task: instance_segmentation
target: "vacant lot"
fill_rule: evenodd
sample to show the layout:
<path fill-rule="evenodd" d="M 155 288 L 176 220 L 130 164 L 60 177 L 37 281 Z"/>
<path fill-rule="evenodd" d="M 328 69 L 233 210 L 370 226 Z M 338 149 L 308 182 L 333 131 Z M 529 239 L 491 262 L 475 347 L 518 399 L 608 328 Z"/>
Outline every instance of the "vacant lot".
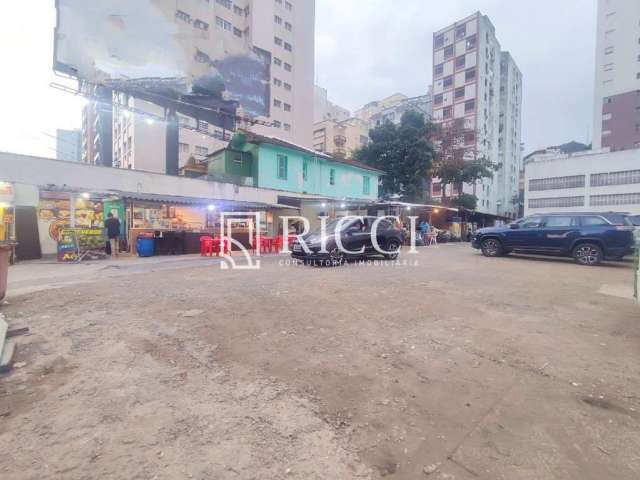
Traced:
<path fill-rule="evenodd" d="M 640 474 L 640 309 L 631 299 L 623 298 L 633 278 L 628 263 L 585 268 L 564 260 L 514 257 L 487 260 L 465 244 L 421 248 L 416 265 L 381 265 L 335 268 L 285 267 L 275 258 L 265 259 L 261 271 L 223 271 L 209 261 L 159 271 L 118 267 L 118 274 L 98 274 L 83 283 L 11 297 L 2 311 L 11 323 L 31 326 L 32 335 L 19 338 L 18 367 L 0 379 L 0 477 L 4 479 L 93 478 L 144 479 L 380 479 L 638 479 Z"/>

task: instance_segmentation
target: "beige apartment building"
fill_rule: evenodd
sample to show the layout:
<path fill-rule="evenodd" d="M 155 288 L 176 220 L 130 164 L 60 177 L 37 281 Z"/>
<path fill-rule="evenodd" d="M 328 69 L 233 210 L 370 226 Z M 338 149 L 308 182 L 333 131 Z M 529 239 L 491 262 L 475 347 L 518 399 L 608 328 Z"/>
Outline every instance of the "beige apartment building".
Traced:
<path fill-rule="evenodd" d="M 255 117 L 256 123 L 237 123 L 235 128 L 243 128 L 265 135 L 279 138 L 309 148 L 313 145 L 313 121 L 315 30 L 315 0 L 160 0 L 161 6 L 183 37 L 196 35 L 192 43 L 187 42 L 186 48 L 193 57 L 189 70 L 196 76 L 206 73 L 209 59 L 216 59 L 257 49 L 270 59 L 269 98 L 269 115 Z M 166 173 L 165 143 L 167 128 L 164 110 L 150 102 L 113 92 L 113 162 L 116 167 Z M 179 167 L 183 166 L 192 157 L 198 160 L 226 145 L 234 132 L 178 113 Z M 245 113 L 240 107 L 238 114 L 242 117 Z"/>
<path fill-rule="evenodd" d="M 369 124 L 361 119 L 355 117 L 351 117 L 341 121 L 329 119 L 314 124 L 313 139 L 313 148 L 318 151 L 327 153 L 346 158 L 351 157 L 356 150 L 368 144 L 369 140 Z"/>

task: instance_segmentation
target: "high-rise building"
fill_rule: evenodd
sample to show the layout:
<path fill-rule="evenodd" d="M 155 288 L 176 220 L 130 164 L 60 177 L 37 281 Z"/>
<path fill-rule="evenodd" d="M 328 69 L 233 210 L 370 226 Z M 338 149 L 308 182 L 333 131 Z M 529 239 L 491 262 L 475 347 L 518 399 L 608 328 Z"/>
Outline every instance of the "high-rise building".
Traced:
<path fill-rule="evenodd" d="M 111 91 L 97 87 L 88 93 L 94 98 L 85 105 L 82 111 L 82 121 L 81 162 L 95 165 L 112 166 L 112 119 L 113 115 L 111 103 Z"/>
<path fill-rule="evenodd" d="M 170 13 L 178 29 L 200 29 L 204 40 L 199 41 L 196 54 L 206 58 L 215 58 L 224 38 L 225 53 L 230 54 L 235 50 L 243 51 L 247 43 L 263 52 L 270 60 L 270 116 L 256 118 L 259 122 L 232 122 L 233 128 L 226 129 L 180 113 L 176 115 L 178 165 L 171 164 L 166 138 L 168 134 L 166 112 L 146 99 L 134 98 L 121 92 L 113 92 L 113 166 L 164 173 L 174 173 L 192 157 L 202 161 L 207 154 L 226 146 L 235 128 L 243 128 L 261 134 L 279 138 L 309 148 L 313 145 L 314 74 L 315 34 L 315 0 L 216 0 L 193 2 L 181 2 L 177 11 L 175 3 L 162 0 L 159 4 L 163 10 L 173 9 Z M 237 113 L 243 115 L 242 108 Z"/>
<path fill-rule="evenodd" d="M 77 129 L 68 130 L 64 129 L 56 129 L 56 158 L 59 160 L 80 162 L 82 155 L 82 147 L 81 143 L 82 139 L 82 134 L 81 130 Z"/>
<path fill-rule="evenodd" d="M 640 3 L 636 0 L 598 0 L 597 25 L 593 142 L 593 150 L 607 148 L 612 151 L 640 147 Z"/>
<path fill-rule="evenodd" d="M 345 158 L 351 157 L 356 150 L 368 144 L 369 140 L 369 124 L 356 117 L 351 117 L 340 121 L 332 119 L 327 119 L 314 124 L 313 141 L 314 150 Z"/>
<path fill-rule="evenodd" d="M 519 198 L 519 173 L 522 167 L 521 121 L 522 91 L 522 74 L 508 51 L 502 51 L 500 65 L 500 106 L 498 135 L 499 161 L 501 167 L 496 176 L 496 181 L 498 192 L 498 215 L 515 219 L 518 215 Z"/>
<path fill-rule="evenodd" d="M 472 15 L 433 33 L 433 111 L 432 122 L 437 123 L 446 123 L 460 120 L 468 134 L 464 134 L 464 144 L 468 154 L 466 158 L 485 158 L 497 165 L 500 163 L 501 75 L 501 48 L 496 36 L 494 26 L 486 15 L 477 12 Z M 475 195 L 478 199 L 477 210 L 483 213 L 505 216 L 511 211 L 512 197 L 510 192 L 500 186 L 501 170 L 511 165 L 502 165 L 494 177 L 485 179 L 472 185 L 463 185 L 463 192 Z M 513 111 L 504 114 L 505 123 L 509 116 L 515 131 L 504 141 L 517 142 L 519 149 L 520 127 L 521 76 L 510 56 L 505 62 L 507 81 L 512 82 L 508 89 L 518 85 L 518 96 L 505 96 L 504 107 Z M 432 184 L 432 197 L 442 196 L 442 186 L 435 180 Z M 449 196 L 459 194 L 449 185 L 450 191 L 446 192 Z M 511 173 L 501 175 L 511 183 Z"/>

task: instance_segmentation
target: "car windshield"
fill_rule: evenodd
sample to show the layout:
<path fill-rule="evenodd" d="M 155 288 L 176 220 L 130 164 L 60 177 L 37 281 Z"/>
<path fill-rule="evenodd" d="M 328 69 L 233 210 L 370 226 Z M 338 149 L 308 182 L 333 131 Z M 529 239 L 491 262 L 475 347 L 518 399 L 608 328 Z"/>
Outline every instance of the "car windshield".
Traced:
<path fill-rule="evenodd" d="M 324 231 L 327 235 L 331 235 L 337 232 L 341 231 L 345 231 L 349 226 L 353 224 L 354 220 L 350 220 L 342 218 L 337 218 L 327 223 Z M 322 228 L 323 227 L 319 226 L 310 233 L 313 234 L 322 234 L 323 232 Z"/>

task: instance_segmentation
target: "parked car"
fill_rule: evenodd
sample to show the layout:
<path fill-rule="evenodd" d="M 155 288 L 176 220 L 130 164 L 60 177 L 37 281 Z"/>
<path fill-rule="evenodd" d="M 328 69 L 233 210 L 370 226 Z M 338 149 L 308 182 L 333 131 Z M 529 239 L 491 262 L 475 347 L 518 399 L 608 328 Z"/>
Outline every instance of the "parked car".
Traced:
<path fill-rule="evenodd" d="M 382 256 L 388 259 L 396 259 L 404 242 L 404 234 L 402 230 L 386 219 L 381 219 L 378 223 L 375 237 L 381 249 L 388 253 L 381 253 L 374 247 L 372 228 L 378 217 L 366 216 L 364 217 L 353 217 L 344 220 L 336 219 L 328 223 L 324 232 L 326 245 L 322 252 L 323 233 L 320 228 L 303 237 L 302 237 L 309 251 L 305 250 L 301 242 L 297 239 L 292 246 L 292 258 L 306 262 L 304 263 L 339 265 L 349 258 L 364 258 L 374 256 Z M 337 237 L 342 241 L 343 249 L 338 246 Z M 349 252 L 362 251 L 362 253 L 351 253 Z"/>
<path fill-rule="evenodd" d="M 472 240 L 472 246 L 488 257 L 494 257 L 504 255 L 513 251 L 525 253 L 571 256 L 581 265 L 596 265 L 606 258 L 619 259 L 632 252 L 634 243 L 633 232 L 634 228 L 626 214 L 613 212 L 589 212 L 587 213 L 568 213 L 534 214 L 502 227 L 483 228 L 477 231 Z"/>

